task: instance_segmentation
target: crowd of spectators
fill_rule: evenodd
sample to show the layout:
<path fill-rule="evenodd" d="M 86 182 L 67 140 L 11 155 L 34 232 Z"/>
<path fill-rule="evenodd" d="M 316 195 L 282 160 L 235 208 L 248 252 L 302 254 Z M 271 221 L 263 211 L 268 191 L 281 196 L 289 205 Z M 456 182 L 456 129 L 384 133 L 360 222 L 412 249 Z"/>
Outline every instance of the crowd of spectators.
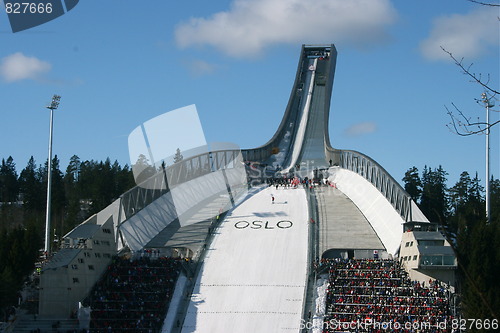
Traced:
<path fill-rule="evenodd" d="M 402 332 L 451 332 L 451 318 L 447 290 L 441 284 L 434 280 L 425 285 L 410 280 L 406 271 L 401 267 L 397 261 L 389 260 L 377 260 L 331 259 L 321 261 L 321 266 L 327 265 L 329 277 L 329 286 L 327 292 L 327 314 L 323 328 L 323 333 L 339 331 L 376 333 L 393 331 Z"/>
<path fill-rule="evenodd" d="M 296 177 L 291 178 L 283 177 L 279 177 L 275 178 L 268 178 L 266 179 L 266 183 L 271 187 L 276 187 L 277 190 L 279 187 L 288 188 L 295 188 L 302 182 Z"/>
<path fill-rule="evenodd" d="M 311 186 L 316 186 L 327 185 L 331 186 L 330 182 L 325 178 L 318 178 L 310 179 L 306 177 L 302 179 L 298 177 L 283 177 L 273 178 L 271 177 L 266 179 L 266 182 L 269 187 L 276 187 L 276 191 L 281 187 L 285 189 L 290 188 L 298 188 L 301 184 L 304 188 L 309 189 L 313 187 Z"/>
<path fill-rule="evenodd" d="M 116 257 L 101 280 L 96 285 L 91 293 L 89 302 L 91 309 L 91 332 L 160 332 L 177 279 L 181 269 L 180 259 L 144 256 L 136 259 Z"/>

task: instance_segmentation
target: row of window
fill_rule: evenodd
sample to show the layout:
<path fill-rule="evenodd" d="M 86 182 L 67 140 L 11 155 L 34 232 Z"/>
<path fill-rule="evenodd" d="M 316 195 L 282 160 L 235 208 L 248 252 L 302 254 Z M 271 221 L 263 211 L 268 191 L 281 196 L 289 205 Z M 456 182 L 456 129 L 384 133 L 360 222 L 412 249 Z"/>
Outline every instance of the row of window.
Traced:
<path fill-rule="evenodd" d="M 444 265 L 445 266 L 454 266 L 455 264 L 455 258 L 454 256 L 446 255 L 422 255 L 420 260 L 420 264 L 423 265 L 429 265 L 434 266 L 432 265 L 440 266 Z M 415 261 L 418 259 L 418 255 L 414 255 L 412 259 L 412 256 L 405 256 L 401 258 L 401 261 Z"/>
<path fill-rule="evenodd" d="M 420 240 L 419 242 L 418 240 L 418 245 L 423 246 L 444 246 L 444 240 Z M 412 247 L 414 242 L 412 240 L 411 242 L 407 242 L 405 243 L 405 247 Z"/>
<path fill-rule="evenodd" d="M 104 258 L 110 259 L 111 258 L 111 254 L 107 253 L 103 253 L 102 256 Z M 85 262 L 84 258 L 78 258 L 77 260 L 79 264 L 84 264 Z M 88 258 L 92 257 L 91 256 L 90 252 L 84 252 L 84 256 Z M 78 268 L 78 264 L 72 264 L 71 267 L 72 269 L 77 270 Z M 97 258 L 101 258 L 101 253 L 95 252 L 94 255 Z M 94 266 L 92 265 L 88 265 L 89 270 L 94 270 Z"/>
<path fill-rule="evenodd" d="M 102 257 L 107 258 L 111 258 L 111 254 L 107 253 L 103 253 L 102 256 Z M 84 255 L 85 257 L 90 258 L 91 256 L 90 252 L 86 252 L 85 250 Z M 101 253 L 95 252 L 94 255 L 97 258 L 101 258 Z M 81 257 L 79 260 L 80 264 L 81 263 L 83 263 L 83 260 Z M 81 260 L 82 260 L 81 262 L 80 261 Z"/>
<path fill-rule="evenodd" d="M 420 264 L 423 265 L 429 265 L 434 266 L 432 265 L 442 266 L 440 265 L 447 266 L 455 266 L 455 257 L 450 255 L 425 255 L 423 256 L 422 256 Z"/>
<path fill-rule="evenodd" d="M 93 244 L 97 245 L 101 244 L 104 245 L 109 246 L 111 245 L 110 241 L 104 240 L 98 241 L 100 240 L 93 240 Z"/>
<path fill-rule="evenodd" d="M 76 264 L 72 264 L 71 267 L 72 269 L 77 270 L 78 270 L 78 265 Z M 88 265 L 88 269 L 91 270 L 95 270 L 95 269 L 94 265 Z"/>

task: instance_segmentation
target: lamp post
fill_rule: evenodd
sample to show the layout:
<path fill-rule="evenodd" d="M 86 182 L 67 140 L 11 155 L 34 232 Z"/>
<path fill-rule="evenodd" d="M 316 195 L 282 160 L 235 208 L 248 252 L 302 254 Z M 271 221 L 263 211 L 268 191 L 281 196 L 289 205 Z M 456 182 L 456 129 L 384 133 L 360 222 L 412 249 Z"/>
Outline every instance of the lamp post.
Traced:
<path fill-rule="evenodd" d="M 45 246 L 44 250 L 47 258 L 50 254 L 51 250 L 50 237 L 50 231 L 51 209 L 51 196 L 52 166 L 52 148 L 53 126 L 53 112 L 58 108 L 60 99 L 61 97 L 57 95 L 53 95 L 52 100 L 50 105 L 45 108 L 50 109 L 50 120 L 49 139 L 48 158 L 47 191 L 47 206 L 46 211 Z"/>
<path fill-rule="evenodd" d="M 495 105 L 490 100 L 487 94 L 485 92 L 481 95 L 486 111 L 486 128 L 485 132 L 486 138 L 486 172 L 485 189 L 486 195 L 485 193 L 486 215 L 486 222 L 490 224 L 490 176 L 489 178 L 490 173 L 489 168 L 490 170 L 490 163 L 489 159 L 490 151 L 489 138 L 490 130 L 489 125 L 490 127 L 489 118 L 489 109 Z"/>

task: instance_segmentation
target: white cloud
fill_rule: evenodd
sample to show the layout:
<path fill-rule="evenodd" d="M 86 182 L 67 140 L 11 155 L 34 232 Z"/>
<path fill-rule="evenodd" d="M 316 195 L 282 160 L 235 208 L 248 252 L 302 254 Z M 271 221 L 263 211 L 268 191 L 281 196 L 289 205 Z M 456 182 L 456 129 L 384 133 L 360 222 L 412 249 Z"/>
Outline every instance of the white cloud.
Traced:
<path fill-rule="evenodd" d="M 420 49 L 424 57 L 431 60 L 451 59 L 441 48 L 442 46 L 448 51 L 453 53 L 456 58 L 466 57 L 471 58 L 477 57 L 487 52 L 490 47 L 499 45 L 499 32 L 498 9 L 483 6 L 476 9 L 465 15 L 456 14 L 437 18 L 434 22 L 434 25 L 429 37 L 420 44 Z"/>
<path fill-rule="evenodd" d="M 351 137 L 355 137 L 375 132 L 377 128 L 377 127 L 376 123 L 372 122 L 362 122 L 353 125 L 346 129 L 344 132 L 347 136 Z"/>
<path fill-rule="evenodd" d="M 214 47 L 231 56 L 238 57 L 252 57 L 262 52 L 265 47 L 275 44 L 282 43 L 294 44 L 301 43 L 324 43 L 347 44 L 359 47 L 375 44 L 388 40 L 388 36 L 385 30 L 386 26 L 394 22 L 396 13 L 389 0 L 316 0 L 312 1 L 296 0 L 234 0 L 229 10 L 216 13 L 208 18 L 193 18 L 177 26 L 175 33 L 177 45 L 182 48 L 207 45 Z"/>
<path fill-rule="evenodd" d="M 34 57 L 28 57 L 19 52 L 17 52 L 2 59 L 0 66 L 0 75 L 5 81 L 10 82 L 18 81 L 28 79 L 37 80 L 42 78 L 42 76 L 50 70 L 52 66 L 47 62 L 38 59 Z"/>

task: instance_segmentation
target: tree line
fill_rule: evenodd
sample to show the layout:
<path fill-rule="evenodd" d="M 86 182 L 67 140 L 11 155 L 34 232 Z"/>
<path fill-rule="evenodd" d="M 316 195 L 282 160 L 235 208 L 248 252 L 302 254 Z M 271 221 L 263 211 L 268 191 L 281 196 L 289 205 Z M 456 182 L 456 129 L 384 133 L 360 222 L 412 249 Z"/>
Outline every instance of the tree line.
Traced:
<path fill-rule="evenodd" d="M 60 162 L 57 155 L 51 160 L 52 174 L 52 220 L 57 221 L 54 225 L 57 235 L 61 235 L 68 231 L 91 215 L 100 211 L 126 191 L 135 185 L 131 169 L 127 164 L 123 167 L 116 161 L 112 164 L 109 158 L 104 161 L 87 160 L 82 162 L 77 155 L 72 156 L 64 173 L 60 169 Z M 37 165 L 35 160 L 32 156 L 23 170 L 18 174 L 14 160 L 10 155 L 7 159 L 3 159 L 0 168 L 0 203 L 2 207 L 2 213 L 0 217 L 1 226 L 24 225 L 31 223 L 39 224 L 45 220 L 47 177 L 48 166 L 47 161 L 42 165 Z M 15 215 L 8 216 L 4 213 L 10 213 Z M 11 209 L 16 212 L 7 212 Z"/>
<path fill-rule="evenodd" d="M 496 280 L 500 274 L 500 180 L 492 177 L 490 183 L 490 199 L 491 203 L 490 218 L 490 223 L 487 224 L 484 191 L 477 173 L 473 177 L 467 172 L 462 172 L 457 182 L 451 187 L 447 187 L 447 178 L 448 174 L 442 167 L 432 168 L 425 166 L 420 176 L 419 170 L 415 167 L 408 169 L 403 179 L 405 189 L 430 221 L 439 223 L 446 237 L 454 249 L 458 260 L 458 271 L 459 291 L 461 298 L 462 313 L 466 318 L 483 319 L 500 319 L 500 286 Z"/>
<path fill-rule="evenodd" d="M 35 263 L 43 246 L 46 208 L 48 162 L 38 165 L 33 157 L 29 159 L 26 166 L 18 173 L 13 159 L 10 155 L 7 159 L 3 158 L 0 167 L 0 309 L 9 304 L 16 304 L 17 293 L 28 274 L 33 271 Z M 73 155 L 64 173 L 60 168 L 60 161 L 56 155 L 52 160 L 51 234 L 55 235 L 54 240 L 58 240 L 69 231 L 95 213 L 99 212 L 122 194 L 135 185 L 131 169 L 128 165 L 122 166 L 116 161 L 112 164 L 109 158 L 104 161 L 87 160 L 83 161 L 77 156 Z M 54 243 L 54 248 L 59 245 Z"/>

